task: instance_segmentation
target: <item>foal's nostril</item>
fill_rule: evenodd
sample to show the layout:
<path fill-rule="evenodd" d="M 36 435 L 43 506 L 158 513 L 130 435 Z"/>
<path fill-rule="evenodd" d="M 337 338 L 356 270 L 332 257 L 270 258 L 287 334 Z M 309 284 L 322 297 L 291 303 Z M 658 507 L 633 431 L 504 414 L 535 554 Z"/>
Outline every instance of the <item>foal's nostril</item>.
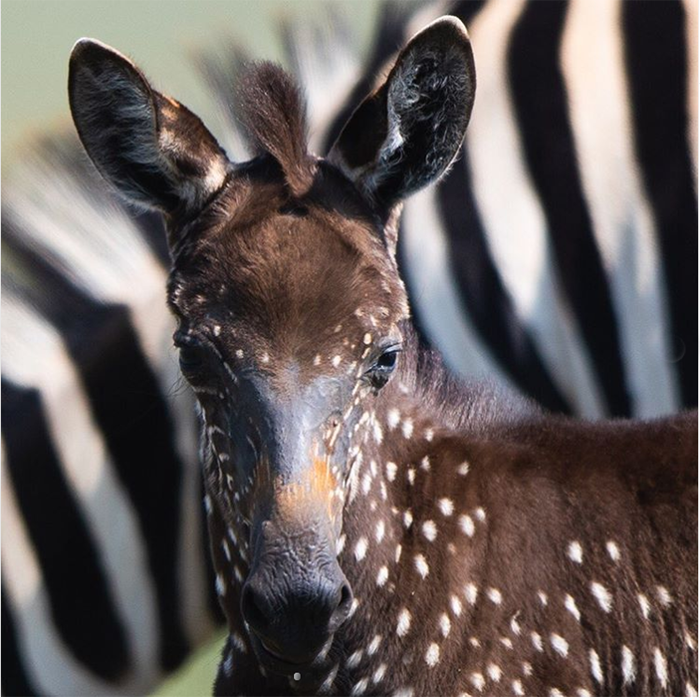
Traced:
<path fill-rule="evenodd" d="M 263 597 L 259 595 L 253 586 L 246 584 L 243 589 L 241 601 L 241 608 L 242 614 L 245 620 L 256 633 L 265 635 L 268 628 L 268 624 L 267 616 L 263 608 L 265 602 Z"/>
<path fill-rule="evenodd" d="M 339 600 L 336 608 L 332 613 L 329 624 L 329 628 L 331 633 L 335 632 L 347 619 L 351 611 L 353 600 L 352 590 L 347 582 L 342 584 L 339 595 Z"/>

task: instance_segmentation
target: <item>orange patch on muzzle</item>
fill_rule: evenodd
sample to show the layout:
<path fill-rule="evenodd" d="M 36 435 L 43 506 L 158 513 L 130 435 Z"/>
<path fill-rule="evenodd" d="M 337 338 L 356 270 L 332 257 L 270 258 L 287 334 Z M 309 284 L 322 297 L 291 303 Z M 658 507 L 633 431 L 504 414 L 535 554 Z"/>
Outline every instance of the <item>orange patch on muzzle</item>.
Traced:
<path fill-rule="evenodd" d="M 298 480 L 291 482 L 277 484 L 275 497 L 278 511 L 282 516 L 298 519 L 306 515 L 318 515 L 319 510 L 326 510 L 329 518 L 334 521 L 340 507 L 341 498 L 337 480 L 331 471 L 328 461 L 318 457 L 312 457 L 312 466 L 305 468 Z"/>

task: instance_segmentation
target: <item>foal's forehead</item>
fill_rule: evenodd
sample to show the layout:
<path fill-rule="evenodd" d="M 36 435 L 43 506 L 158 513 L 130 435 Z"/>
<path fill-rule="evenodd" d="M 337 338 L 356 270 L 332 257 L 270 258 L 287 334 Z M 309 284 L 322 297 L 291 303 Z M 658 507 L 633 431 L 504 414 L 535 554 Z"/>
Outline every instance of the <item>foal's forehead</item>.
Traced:
<path fill-rule="evenodd" d="M 406 315 L 405 295 L 393 261 L 383 243 L 378 225 L 370 213 L 354 200 L 351 193 L 329 180 L 326 172 L 307 196 L 292 201 L 281 183 L 253 181 L 247 177 L 231 183 L 205 224 L 193 233 L 193 239 L 177 257 L 171 276 L 170 301 L 179 316 L 194 324 L 213 324 L 228 331 L 243 329 L 248 336 L 277 337 L 281 333 L 304 333 L 317 339 L 327 334 L 337 334 L 338 323 L 345 324 L 344 336 L 374 329 L 380 334 Z"/>

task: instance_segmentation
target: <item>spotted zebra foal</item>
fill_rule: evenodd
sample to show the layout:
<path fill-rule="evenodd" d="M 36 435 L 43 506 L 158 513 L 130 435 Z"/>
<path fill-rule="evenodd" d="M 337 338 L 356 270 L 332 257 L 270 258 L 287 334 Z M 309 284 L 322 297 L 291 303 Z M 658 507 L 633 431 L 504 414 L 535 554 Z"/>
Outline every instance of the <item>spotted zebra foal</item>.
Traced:
<path fill-rule="evenodd" d="M 98 169 L 129 199 L 163 211 L 173 260 L 167 298 L 180 326 L 175 335 L 182 371 L 199 399 L 203 419 L 207 506 L 218 593 L 230 628 L 215 686 L 216 694 L 586 695 L 697 694 L 697 420 L 695 414 L 648 422 L 585 423 L 544 414 L 531 405 L 483 385 L 465 385 L 448 377 L 437 356 L 418 349 L 394 258 L 401 200 L 442 176 L 461 146 L 475 94 L 474 64 L 467 32 L 458 20 L 445 16 L 416 35 L 400 53 L 386 80 L 354 113 L 325 160 L 307 153 L 304 110 L 298 90 L 282 70 L 264 62 L 250 71 L 238 94 L 257 158 L 233 165 L 196 116 L 174 100 L 157 93 L 129 59 L 90 39 L 77 43 L 70 62 L 70 104 L 81 140 Z"/>

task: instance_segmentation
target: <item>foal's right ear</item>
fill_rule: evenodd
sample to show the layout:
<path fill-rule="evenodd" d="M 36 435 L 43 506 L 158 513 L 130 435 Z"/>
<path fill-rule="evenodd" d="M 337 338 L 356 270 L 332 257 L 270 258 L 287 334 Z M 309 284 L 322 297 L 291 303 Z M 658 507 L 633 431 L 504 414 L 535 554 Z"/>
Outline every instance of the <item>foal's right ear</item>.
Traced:
<path fill-rule="evenodd" d="M 108 46 L 90 39 L 81 39 L 75 44 L 70 58 L 68 87 L 71 111 L 80 138 L 88 154 L 99 171 L 129 200 L 166 213 L 187 216 L 195 215 L 224 183 L 230 164 L 223 150 L 197 117 L 182 105 L 152 89 L 144 76 L 129 59 Z"/>

